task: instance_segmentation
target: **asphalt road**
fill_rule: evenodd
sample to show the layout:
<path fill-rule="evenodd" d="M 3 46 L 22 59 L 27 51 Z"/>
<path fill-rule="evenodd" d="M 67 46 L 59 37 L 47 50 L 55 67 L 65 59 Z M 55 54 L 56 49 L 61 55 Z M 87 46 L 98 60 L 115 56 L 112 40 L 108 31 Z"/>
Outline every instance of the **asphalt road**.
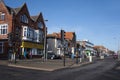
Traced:
<path fill-rule="evenodd" d="M 113 59 L 109 57 L 110 58 L 107 58 L 103 60 L 95 61 L 94 63 L 78 67 L 74 68 L 70 68 L 58 70 L 50 72 L 49 71 L 45 71 L 25 69 L 15 68 L 6 66 L 2 66 L 1 64 L 0 69 L 0 80 L 120 80 L 120 69 L 117 69 L 120 64 L 120 63 L 117 62 L 119 61 L 113 60 Z"/>

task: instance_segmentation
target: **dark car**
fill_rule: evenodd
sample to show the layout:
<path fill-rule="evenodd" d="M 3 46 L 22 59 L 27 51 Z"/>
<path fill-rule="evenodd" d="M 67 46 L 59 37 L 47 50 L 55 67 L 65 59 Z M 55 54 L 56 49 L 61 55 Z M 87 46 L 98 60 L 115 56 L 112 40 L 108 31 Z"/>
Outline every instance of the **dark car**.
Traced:
<path fill-rule="evenodd" d="M 61 56 L 57 55 L 56 54 L 52 52 L 48 52 L 47 55 L 47 59 L 61 59 Z"/>

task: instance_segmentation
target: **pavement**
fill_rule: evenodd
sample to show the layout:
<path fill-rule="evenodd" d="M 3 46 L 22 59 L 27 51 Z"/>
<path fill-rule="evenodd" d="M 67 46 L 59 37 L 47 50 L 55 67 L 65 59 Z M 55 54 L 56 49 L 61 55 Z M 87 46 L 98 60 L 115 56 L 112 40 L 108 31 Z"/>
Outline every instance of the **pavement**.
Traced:
<path fill-rule="evenodd" d="M 4 60 L 0 60 L 0 65 L 4 65 L 12 67 L 15 67 L 29 69 L 39 70 L 48 71 L 53 71 L 61 69 L 68 68 L 80 67 L 80 66 L 92 63 L 93 62 L 89 62 L 88 59 L 83 59 L 82 62 L 78 62 L 78 64 L 76 64 L 76 59 L 72 59 L 74 60 L 67 58 L 66 58 L 65 62 L 65 66 L 64 66 L 62 58 L 61 60 L 59 59 L 54 60 L 50 60 L 44 61 L 40 58 L 41 59 L 28 59 L 18 60 L 20 59 L 16 60 L 16 63 L 10 61 Z M 94 60 L 93 61 L 94 63 Z"/>
<path fill-rule="evenodd" d="M 116 70 L 120 70 L 120 58 L 118 61 L 117 59 Z"/>

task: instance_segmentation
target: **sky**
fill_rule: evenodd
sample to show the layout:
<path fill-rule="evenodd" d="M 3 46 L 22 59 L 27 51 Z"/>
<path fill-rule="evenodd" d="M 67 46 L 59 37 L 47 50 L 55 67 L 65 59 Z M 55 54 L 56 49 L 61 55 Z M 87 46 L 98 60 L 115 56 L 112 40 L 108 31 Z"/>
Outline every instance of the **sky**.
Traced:
<path fill-rule="evenodd" d="M 37 15 L 41 12 L 42 12 L 44 19 L 47 20 L 46 25 L 48 28 L 48 33 L 59 32 L 60 32 L 61 29 L 65 30 L 67 32 L 75 32 L 77 37 L 77 40 L 88 40 L 96 45 L 103 45 L 111 50 L 115 50 L 116 51 L 119 49 L 120 45 L 120 0 L 4 0 L 5 4 L 11 7 L 19 7 L 26 3 L 30 14 L 31 16 L 33 15 Z"/>

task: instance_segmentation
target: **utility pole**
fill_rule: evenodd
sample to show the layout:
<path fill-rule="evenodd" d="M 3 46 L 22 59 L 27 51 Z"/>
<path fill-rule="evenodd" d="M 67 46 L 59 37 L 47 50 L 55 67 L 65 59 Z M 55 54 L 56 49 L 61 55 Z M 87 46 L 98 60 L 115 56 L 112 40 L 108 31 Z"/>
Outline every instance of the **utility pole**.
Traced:
<path fill-rule="evenodd" d="M 118 40 L 118 60 L 120 60 L 120 46 L 119 37 Z"/>
<path fill-rule="evenodd" d="M 64 57 L 63 62 L 63 66 L 65 66 L 65 33 L 67 33 L 63 30 L 61 30 L 61 43 L 63 47 L 63 51 Z"/>
<path fill-rule="evenodd" d="M 12 49 L 13 43 L 12 39 L 13 41 L 13 33 L 11 32 L 12 33 L 8 33 L 8 43 L 10 47 L 8 53 L 8 60 L 10 60 L 11 62 L 12 51 L 13 53 Z"/>
<path fill-rule="evenodd" d="M 44 52 L 43 50 L 44 56 L 44 61 L 47 61 L 47 56 L 46 49 L 47 43 L 46 45 L 47 41 L 46 37 L 47 35 L 47 28 L 45 24 L 44 33 Z M 49 20 L 43 20 L 47 22 Z"/>

